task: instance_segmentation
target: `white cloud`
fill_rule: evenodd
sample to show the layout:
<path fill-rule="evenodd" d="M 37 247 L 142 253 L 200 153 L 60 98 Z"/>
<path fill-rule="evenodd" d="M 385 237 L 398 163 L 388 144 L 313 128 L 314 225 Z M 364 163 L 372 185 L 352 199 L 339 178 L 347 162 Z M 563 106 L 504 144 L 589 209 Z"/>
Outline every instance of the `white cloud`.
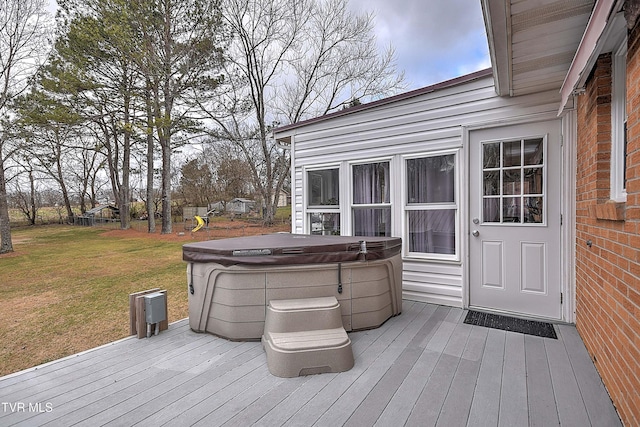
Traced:
<path fill-rule="evenodd" d="M 486 35 L 479 0 L 397 0 L 392 2 L 387 0 L 350 0 L 350 8 L 357 12 L 373 11 L 376 15 L 375 26 L 379 44 L 383 47 L 391 44 L 395 47 L 399 68 L 405 70 L 410 89 L 421 87 L 482 69 L 490 66 Z"/>

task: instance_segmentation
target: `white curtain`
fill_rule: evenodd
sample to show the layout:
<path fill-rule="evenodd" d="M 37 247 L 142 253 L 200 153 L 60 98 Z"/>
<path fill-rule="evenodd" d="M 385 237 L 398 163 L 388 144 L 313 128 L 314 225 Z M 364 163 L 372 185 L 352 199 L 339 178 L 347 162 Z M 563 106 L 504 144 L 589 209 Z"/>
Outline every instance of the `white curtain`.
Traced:
<path fill-rule="evenodd" d="M 452 209 L 445 209 L 441 210 L 430 210 L 408 211 L 409 241 L 409 248 L 410 252 L 447 254 L 455 254 L 455 225 L 456 211 Z"/>
<path fill-rule="evenodd" d="M 389 196 L 389 162 L 382 162 L 380 163 L 362 164 L 353 166 L 353 204 L 367 204 L 388 203 L 390 199 Z"/>
<path fill-rule="evenodd" d="M 455 156 L 452 154 L 448 155 L 413 159 L 407 160 L 407 172 L 408 200 L 409 204 L 448 203 L 455 203 Z"/>

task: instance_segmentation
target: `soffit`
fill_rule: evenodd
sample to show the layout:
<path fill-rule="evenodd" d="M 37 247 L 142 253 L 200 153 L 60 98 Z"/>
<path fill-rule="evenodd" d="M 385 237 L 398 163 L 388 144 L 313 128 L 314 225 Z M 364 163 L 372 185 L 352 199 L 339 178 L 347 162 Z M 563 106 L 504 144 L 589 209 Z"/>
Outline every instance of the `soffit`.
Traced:
<path fill-rule="evenodd" d="M 483 0 L 483 6 L 496 87 L 498 94 L 514 96 L 549 90 L 559 90 L 570 66 L 587 24 L 594 4 L 594 0 Z"/>

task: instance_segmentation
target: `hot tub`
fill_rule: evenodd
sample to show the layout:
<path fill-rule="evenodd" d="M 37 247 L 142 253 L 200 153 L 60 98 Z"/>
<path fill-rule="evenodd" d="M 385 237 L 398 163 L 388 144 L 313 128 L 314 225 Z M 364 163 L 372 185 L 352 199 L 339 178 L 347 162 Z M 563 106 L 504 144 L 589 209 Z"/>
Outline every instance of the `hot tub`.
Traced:
<path fill-rule="evenodd" d="M 263 333 L 266 307 L 270 300 L 306 298 L 335 296 L 340 303 L 343 325 L 346 331 L 374 328 L 401 312 L 402 282 L 401 238 L 299 235 L 279 233 L 267 235 L 217 240 L 183 245 L 183 258 L 187 263 L 189 321 L 191 329 L 197 332 L 207 332 L 233 340 L 247 340 L 260 339 Z"/>

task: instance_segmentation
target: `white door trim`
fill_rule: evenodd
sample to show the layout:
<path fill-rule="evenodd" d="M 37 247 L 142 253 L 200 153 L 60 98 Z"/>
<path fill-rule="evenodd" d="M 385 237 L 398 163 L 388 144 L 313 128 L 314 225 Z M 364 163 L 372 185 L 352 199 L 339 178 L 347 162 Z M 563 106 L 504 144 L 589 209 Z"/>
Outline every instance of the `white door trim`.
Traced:
<path fill-rule="evenodd" d="M 562 198 L 561 213 L 563 220 L 561 228 L 560 248 L 561 254 L 561 291 L 563 295 L 563 303 L 561 309 L 562 322 L 575 323 L 575 223 L 575 129 L 576 123 L 574 111 L 562 117 L 560 138 L 562 142 L 561 177 Z M 547 112 L 514 119 L 504 119 L 461 125 L 462 145 L 461 164 L 465 165 L 461 172 L 461 199 L 465 204 L 460 206 L 461 230 L 461 243 L 461 251 L 463 263 L 462 274 L 462 298 L 463 308 L 468 309 L 470 305 L 470 251 L 469 247 L 470 229 L 470 177 L 468 173 L 470 166 L 470 132 L 477 130 L 498 128 L 506 126 L 541 122 L 551 120 L 559 120 L 556 112 Z"/>
<path fill-rule="evenodd" d="M 561 242 L 562 258 L 561 262 L 562 272 L 562 290 L 564 297 L 564 302 L 562 309 L 563 321 L 574 324 L 575 320 L 576 294 L 575 260 L 576 256 L 576 177 L 577 150 L 576 146 L 577 140 L 577 115 L 575 110 L 567 110 L 562 117 L 562 179 L 562 185 L 561 189 L 563 224 L 561 232 Z"/>

